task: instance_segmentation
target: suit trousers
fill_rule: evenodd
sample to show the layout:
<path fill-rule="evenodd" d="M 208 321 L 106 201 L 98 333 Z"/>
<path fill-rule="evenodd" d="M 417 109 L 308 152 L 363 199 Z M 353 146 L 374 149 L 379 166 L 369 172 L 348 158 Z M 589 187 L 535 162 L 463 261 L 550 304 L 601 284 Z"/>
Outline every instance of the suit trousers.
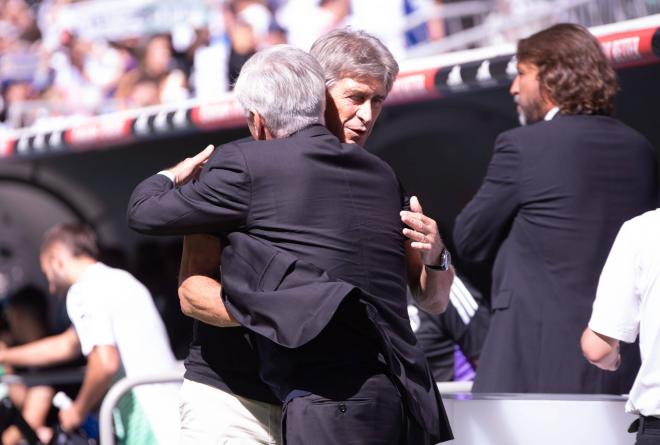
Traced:
<path fill-rule="evenodd" d="M 635 427 L 631 427 L 632 431 L 636 426 L 637 430 L 636 445 L 660 445 L 660 418 L 649 416 L 640 416 Z"/>
<path fill-rule="evenodd" d="M 405 430 L 404 411 L 401 397 L 396 387 L 385 374 L 377 374 L 367 379 L 355 394 L 345 398 L 329 398 L 314 394 L 295 397 L 286 404 L 283 416 L 284 445 L 388 445 L 402 445 Z"/>

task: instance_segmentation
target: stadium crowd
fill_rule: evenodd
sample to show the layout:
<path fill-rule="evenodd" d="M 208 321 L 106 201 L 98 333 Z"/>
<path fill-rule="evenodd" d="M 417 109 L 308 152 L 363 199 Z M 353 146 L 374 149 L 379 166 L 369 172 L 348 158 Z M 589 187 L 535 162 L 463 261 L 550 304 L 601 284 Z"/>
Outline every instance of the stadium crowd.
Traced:
<path fill-rule="evenodd" d="M 404 32 L 406 14 L 442 2 L 435 0 L 404 0 L 372 1 L 330 0 L 318 1 L 296 0 L 196 0 L 184 2 L 120 2 L 53 0 L 0 0 L 0 129 L 61 124 L 61 118 L 72 118 L 198 98 L 213 100 L 230 90 L 243 63 L 258 50 L 279 43 L 290 43 L 306 50 L 318 36 L 334 28 L 348 24 L 371 32 L 381 38 L 397 57 L 402 57 L 406 46 L 418 42 L 443 37 L 443 22 L 435 20 L 408 33 Z M 373 14 L 375 3 L 379 14 Z"/>

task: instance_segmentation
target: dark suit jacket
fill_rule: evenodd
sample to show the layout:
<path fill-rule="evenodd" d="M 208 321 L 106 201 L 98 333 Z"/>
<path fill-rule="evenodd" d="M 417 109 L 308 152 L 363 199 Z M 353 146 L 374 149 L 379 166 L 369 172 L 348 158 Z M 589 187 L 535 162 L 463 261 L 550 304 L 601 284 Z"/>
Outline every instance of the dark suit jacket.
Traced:
<path fill-rule="evenodd" d="M 146 233 L 177 234 L 200 232 L 225 232 L 230 243 L 224 247 L 221 269 L 229 309 L 245 326 L 262 335 L 258 348 L 266 368 L 262 376 L 283 400 L 295 389 L 323 394 L 324 386 L 342 385 L 356 375 L 372 371 L 380 352 L 401 384 L 409 412 L 436 440 L 449 439 L 451 435 L 441 402 L 422 352 L 416 348 L 406 309 L 404 242 L 399 214 L 404 198 L 396 176 L 388 165 L 356 145 L 342 144 L 323 127 L 316 124 L 285 139 L 262 142 L 227 143 L 208 162 L 200 180 L 175 189 L 167 178 L 157 174 L 141 183 L 134 192 L 129 205 L 129 226 Z"/>
<path fill-rule="evenodd" d="M 656 162 L 653 148 L 643 136 L 614 119 L 606 116 L 573 116 L 557 115 L 554 119 L 504 132 L 497 139 L 493 156 L 481 188 L 456 219 L 454 239 L 459 256 L 470 261 L 494 261 L 491 301 L 493 312 L 489 331 L 480 360 L 474 390 L 484 392 L 622 393 L 628 392 L 636 371 L 634 363 L 614 374 L 598 370 L 584 359 L 580 350 L 580 336 L 588 321 L 600 272 L 615 236 L 624 221 L 656 206 Z"/>

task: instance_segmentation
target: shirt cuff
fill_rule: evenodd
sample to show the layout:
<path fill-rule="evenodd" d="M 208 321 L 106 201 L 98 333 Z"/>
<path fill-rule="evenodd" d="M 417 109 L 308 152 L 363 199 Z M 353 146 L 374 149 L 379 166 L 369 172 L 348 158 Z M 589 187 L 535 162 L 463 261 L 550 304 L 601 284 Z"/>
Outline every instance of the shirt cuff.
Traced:
<path fill-rule="evenodd" d="M 157 173 L 158 174 L 163 175 L 167 177 L 174 185 L 175 183 L 175 174 L 168 170 L 163 170 Z"/>

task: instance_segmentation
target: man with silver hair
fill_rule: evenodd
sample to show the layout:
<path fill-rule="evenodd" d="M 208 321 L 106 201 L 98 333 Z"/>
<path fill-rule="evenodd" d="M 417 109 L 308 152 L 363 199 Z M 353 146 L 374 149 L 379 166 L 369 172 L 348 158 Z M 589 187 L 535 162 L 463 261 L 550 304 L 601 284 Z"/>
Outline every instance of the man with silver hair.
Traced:
<path fill-rule="evenodd" d="M 327 66 L 336 68 L 326 70 L 326 82 L 329 87 L 326 119 L 329 127 L 345 142 L 364 144 L 380 111 L 382 103 L 391 88 L 398 66 L 385 47 L 376 39 L 365 33 L 343 30 L 325 36 L 334 42 L 322 44 L 324 38 L 319 39 L 312 51 L 333 53 L 332 46 L 351 52 L 346 57 L 356 61 L 353 65 L 341 62 L 341 58 L 328 61 Z M 403 230 L 408 239 L 405 252 L 412 288 L 417 290 L 418 300 L 425 309 L 437 312 L 444 308 L 453 275 L 447 264 L 448 258 L 434 221 L 423 215 L 417 199 L 412 198 L 412 212 L 402 212 L 401 219 L 411 227 Z M 218 297 L 220 284 L 208 276 L 213 277 L 219 260 L 219 247 L 217 238 L 205 235 L 186 236 L 183 255 L 180 293 L 183 311 L 196 319 L 218 326 L 230 326 L 232 318 Z M 416 443 L 425 443 L 429 435 L 438 440 L 451 437 L 433 382 L 427 378 L 425 392 L 400 376 L 395 376 L 399 390 L 403 395 L 409 410 L 422 399 L 426 399 L 426 406 L 412 409 L 408 431 L 417 430 Z M 263 139 L 278 137 L 269 125 L 263 125 L 277 118 L 264 118 L 263 114 L 255 113 L 251 104 L 245 99 L 240 81 L 237 85 L 237 96 L 248 112 L 251 134 Z M 381 443 L 396 443 L 399 439 L 406 440 L 401 434 L 389 428 L 378 427 L 367 439 Z M 381 336 L 402 340 L 398 352 L 410 346 L 406 330 L 396 325 L 391 332 L 381 332 Z M 310 425 L 308 431 L 314 433 L 314 442 L 322 441 L 323 418 L 319 427 L 312 427 L 313 423 L 307 414 L 303 422 Z M 299 405 L 288 403 L 287 408 L 287 433 L 292 425 L 303 423 L 302 419 L 295 420 L 296 410 L 289 407 Z M 344 437 L 353 439 L 366 432 L 360 427 L 347 429 L 344 420 Z M 209 149 L 189 161 L 191 171 L 211 154 Z M 429 374 L 421 365 L 423 358 L 419 363 L 403 364 L 413 371 Z M 274 93 L 275 97 L 291 99 L 281 101 L 280 105 L 296 99 L 289 96 L 290 91 Z M 263 425 L 263 416 L 254 411 L 254 418 Z M 304 444 L 306 439 L 296 431 L 296 440 Z M 358 147 L 351 150 L 373 158 Z M 348 408 L 342 403 L 337 409 L 342 413 Z M 287 434 L 289 443 L 294 443 L 294 436 Z M 405 296 L 400 300 L 405 314 Z M 388 404 L 377 403 L 377 408 L 383 409 Z M 294 398 L 284 393 L 286 402 Z M 258 94 L 250 97 L 259 103 Z M 226 290 L 228 276 L 223 275 Z M 379 441 L 378 437 L 387 437 L 386 442 Z M 384 382 L 370 382 L 377 387 Z M 330 436 L 335 440 L 339 437 L 334 433 Z M 233 306 L 232 313 L 241 311 Z M 309 401 L 300 396 L 297 401 Z M 346 44 L 352 39 L 355 45 Z M 223 272 L 227 264 L 223 260 Z M 233 391 L 237 398 L 245 400 Z M 394 291 L 391 298 L 397 299 Z M 370 290 L 368 282 L 364 287 Z"/>
<path fill-rule="evenodd" d="M 363 31 L 342 28 L 331 32 L 319 38 L 312 46 L 310 52 L 322 66 L 325 74 L 328 102 L 325 115 L 327 128 L 344 142 L 364 146 L 381 111 L 383 102 L 391 90 L 399 69 L 398 65 L 389 50 L 375 37 Z"/>
<path fill-rule="evenodd" d="M 239 440 L 262 444 L 280 443 L 281 403 L 259 377 L 259 364 L 247 331 L 230 318 L 219 297 L 218 268 L 220 257 L 219 228 L 210 231 L 213 235 L 185 236 L 180 275 L 180 281 L 185 284 L 180 290 L 182 311 L 195 319 L 193 338 L 189 354 L 185 362 L 186 371 L 181 392 L 181 444 L 216 443 Z M 208 171 L 212 170 L 215 158 L 226 158 L 229 153 L 236 153 L 233 147 L 249 144 L 254 141 L 281 139 L 315 124 L 322 124 L 325 105 L 325 87 L 320 66 L 312 57 L 300 50 L 287 46 L 281 45 L 275 48 L 255 54 L 244 66 L 236 83 L 234 91 L 246 114 L 247 121 L 252 137 L 224 146 L 213 155 L 213 146 L 156 177 L 150 179 L 163 181 L 163 175 L 169 177 L 175 186 L 181 186 L 199 171 L 200 166 L 208 160 Z M 206 301 L 190 299 L 186 293 L 186 278 L 193 273 L 205 273 L 207 282 L 194 281 L 213 297 Z M 235 162 L 221 160 L 224 170 Z M 158 215 L 166 217 L 169 213 L 157 211 Z M 228 244 L 224 236 L 223 245 Z"/>

